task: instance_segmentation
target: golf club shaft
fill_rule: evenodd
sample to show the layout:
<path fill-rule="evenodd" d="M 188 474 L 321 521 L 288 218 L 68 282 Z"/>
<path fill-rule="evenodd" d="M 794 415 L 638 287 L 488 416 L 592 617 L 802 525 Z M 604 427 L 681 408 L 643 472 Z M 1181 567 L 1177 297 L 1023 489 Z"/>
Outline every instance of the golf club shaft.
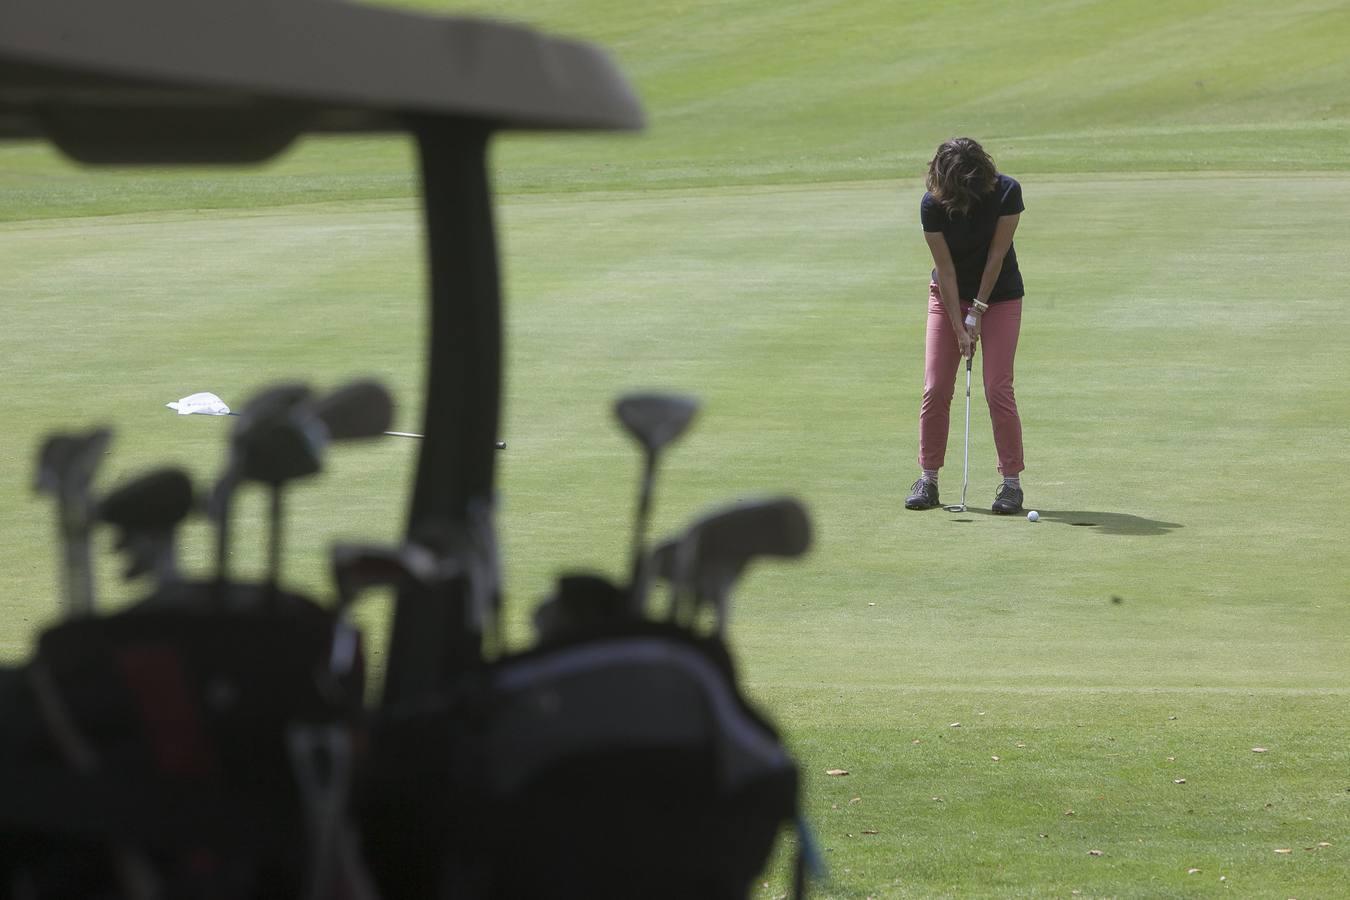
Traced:
<path fill-rule="evenodd" d="M 271 490 L 269 513 L 270 529 L 268 564 L 268 584 L 273 593 L 277 590 L 280 577 L 283 531 L 283 506 L 282 491 L 280 485 L 272 485 Z"/>
<path fill-rule="evenodd" d="M 423 434 L 405 432 L 389 431 L 385 431 L 382 435 L 419 439 L 425 438 Z M 496 450 L 506 450 L 506 443 L 502 441 L 497 441 L 493 443 Z"/>
<path fill-rule="evenodd" d="M 93 611 L 92 564 L 88 530 L 75 522 L 63 528 L 64 578 L 64 588 L 67 618 L 90 615 Z"/>
<path fill-rule="evenodd" d="M 392 436 L 419 439 L 425 438 L 423 434 L 417 433 L 394 431 L 385 431 L 381 433 L 386 436 Z M 506 443 L 502 441 L 498 441 L 494 443 L 495 449 L 502 450 L 506 449 Z M 241 414 L 232 411 L 224 415 L 231 416 L 237 416 Z"/>
<path fill-rule="evenodd" d="M 158 590 L 163 590 L 179 581 L 176 546 L 173 535 L 170 533 L 156 546 L 153 572 Z"/>
<path fill-rule="evenodd" d="M 650 516 L 652 489 L 656 466 L 656 452 L 648 451 L 644 456 L 644 468 L 635 520 L 633 543 L 631 553 L 630 578 L 630 601 L 634 612 L 640 612 L 645 603 L 645 588 L 646 566 L 645 555 L 646 533 Z"/>
<path fill-rule="evenodd" d="M 966 358 L 966 386 L 964 454 L 963 473 L 963 483 L 961 497 L 961 507 L 965 509 L 968 484 L 969 468 L 970 422 L 971 387 L 973 352 Z"/>

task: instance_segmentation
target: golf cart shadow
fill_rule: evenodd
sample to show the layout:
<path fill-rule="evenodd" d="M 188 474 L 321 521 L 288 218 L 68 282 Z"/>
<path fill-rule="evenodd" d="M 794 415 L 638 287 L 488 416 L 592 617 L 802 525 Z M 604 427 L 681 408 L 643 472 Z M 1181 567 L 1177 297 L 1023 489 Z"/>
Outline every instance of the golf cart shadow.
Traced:
<path fill-rule="evenodd" d="M 1178 523 L 1160 521 L 1123 513 L 1080 511 L 1047 511 L 1043 510 L 1039 513 L 1041 521 L 1074 526 L 1089 527 L 1100 533 L 1123 535 L 1161 535 L 1169 533 L 1184 526 Z"/>

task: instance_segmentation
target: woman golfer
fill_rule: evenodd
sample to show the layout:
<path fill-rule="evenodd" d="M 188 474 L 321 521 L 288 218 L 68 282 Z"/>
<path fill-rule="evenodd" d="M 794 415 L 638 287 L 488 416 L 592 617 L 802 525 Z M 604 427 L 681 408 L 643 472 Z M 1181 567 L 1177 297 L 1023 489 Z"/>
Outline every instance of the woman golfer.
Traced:
<path fill-rule="evenodd" d="M 935 265 L 929 290 L 924 385 L 920 415 L 919 463 L 922 471 L 905 502 L 906 508 L 921 510 L 939 506 L 938 473 L 944 463 L 948 440 L 951 405 L 959 363 L 981 345 L 983 380 L 1002 481 L 991 508 L 994 513 L 1009 514 L 1021 511 L 1024 497 L 1018 474 L 1024 469 L 1021 426 L 1013 390 L 1014 359 L 1019 335 L 1023 285 L 1012 241 L 1023 206 L 1021 186 L 1012 178 L 998 172 L 992 159 L 974 139 L 956 138 L 941 144 L 929 165 L 920 218 Z"/>

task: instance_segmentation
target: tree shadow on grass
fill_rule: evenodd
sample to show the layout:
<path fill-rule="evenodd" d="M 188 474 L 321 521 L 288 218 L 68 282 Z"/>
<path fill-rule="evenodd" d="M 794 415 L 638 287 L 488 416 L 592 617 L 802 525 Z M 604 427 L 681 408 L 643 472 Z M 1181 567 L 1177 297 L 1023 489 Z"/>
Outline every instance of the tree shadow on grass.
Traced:
<path fill-rule="evenodd" d="M 1069 511 L 1041 510 L 1039 513 L 1041 522 L 1047 522 L 1089 528 L 1104 534 L 1135 535 L 1161 535 L 1169 533 L 1184 526 L 1178 523 L 1150 519 L 1123 513 L 1080 511 Z"/>

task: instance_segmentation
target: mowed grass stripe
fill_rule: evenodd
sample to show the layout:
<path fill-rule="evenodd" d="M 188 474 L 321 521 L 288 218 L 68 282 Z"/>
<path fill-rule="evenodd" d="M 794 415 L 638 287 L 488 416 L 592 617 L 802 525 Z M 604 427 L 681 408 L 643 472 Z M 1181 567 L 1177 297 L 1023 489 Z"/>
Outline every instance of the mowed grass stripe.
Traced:
<path fill-rule="evenodd" d="M 479 12 L 599 41 L 612 52 L 650 112 L 650 127 L 642 137 L 515 135 L 499 140 L 493 151 L 494 181 L 501 192 L 544 192 L 887 179 L 921 171 L 940 139 L 969 132 L 989 141 L 1007 170 L 1025 173 L 1147 171 L 1344 171 L 1350 161 L 1350 106 L 1341 87 L 1350 80 L 1350 11 L 1337 2 L 1302 0 L 1272 6 L 1259 0 L 1200 0 L 1139 4 L 1045 0 L 1013 6 L 984 0 L 927 6 L 870 0 L 784 4 L 761 0 L 657 6 L 608 0 L 548 3 L 505 0 L 489 3 L 396 3 L 455 13 Z M 276 204 L 411 197 L 415 190 L 415 156 L 411 141 L 371 138 L 304 140 L 275 166 L 252 170 L 125 169 L 116 177 L 67 165 L 46 147 L 0 147 L 0 220 L 107 214 L 138 210 L 246 208 Z"/>

